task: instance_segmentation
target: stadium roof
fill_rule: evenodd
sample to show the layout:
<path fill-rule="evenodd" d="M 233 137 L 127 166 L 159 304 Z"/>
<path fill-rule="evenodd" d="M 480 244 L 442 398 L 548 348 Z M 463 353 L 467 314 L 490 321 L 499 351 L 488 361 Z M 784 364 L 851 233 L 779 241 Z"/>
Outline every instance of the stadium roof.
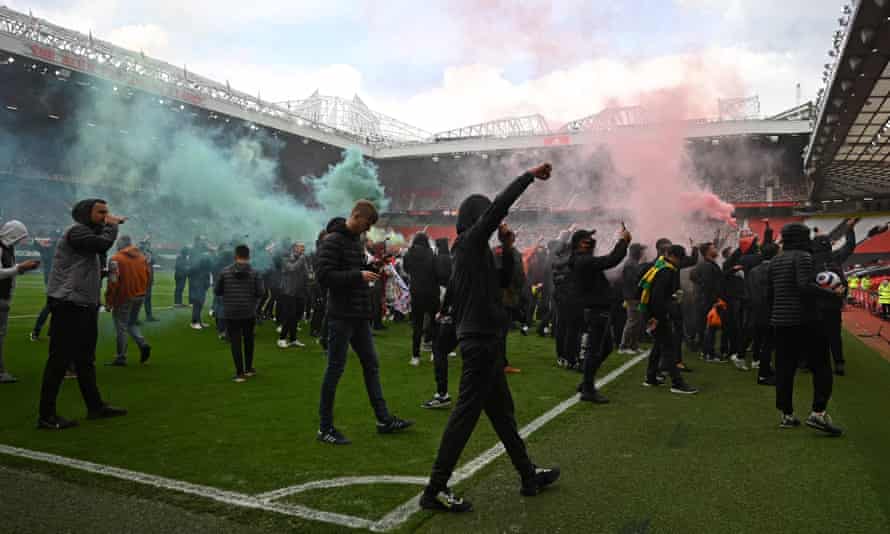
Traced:
<path fill-rule="evenodd" d="M 805 154 L 805 167 L 812 176 L 814 183 L 813 199 L 828 203 L 834 200 L 857 200 L 890 195 L 890 69 L 887 64 L 890 56 L 890 3 L 886 0 L 861 0 L 852 7 L 845 6 L 843 16 L 839 19 L 840 29 L 834 34 L 834 47 L 828 52 L 833 61 L 825 65 L 824 79 L 826 86 L 820 93 L 817 103 L 817 117 L 809 145 Z"/>

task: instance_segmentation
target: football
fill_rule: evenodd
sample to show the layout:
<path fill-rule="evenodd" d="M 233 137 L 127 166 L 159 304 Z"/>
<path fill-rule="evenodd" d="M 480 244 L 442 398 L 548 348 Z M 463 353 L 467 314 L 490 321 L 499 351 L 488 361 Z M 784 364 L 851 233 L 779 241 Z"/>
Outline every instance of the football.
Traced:
<path fill-rule="evenodd" d="M 841 282 L 840 277 L 836 273 L 829 271 L 819 272 L 816 277 L 816 281 L 819 286 L 824 288 L 833 289 L 839 286 Z"/>

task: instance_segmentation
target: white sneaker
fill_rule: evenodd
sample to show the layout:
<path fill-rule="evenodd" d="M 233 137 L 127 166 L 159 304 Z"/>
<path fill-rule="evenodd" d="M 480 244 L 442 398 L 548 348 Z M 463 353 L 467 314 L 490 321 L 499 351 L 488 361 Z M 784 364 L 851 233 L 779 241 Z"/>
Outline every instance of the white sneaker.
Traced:
<path fill-rule="evenodd" d="M 290 342 L 288 346 L 293 347 L 305 347 L 305 344 L 304 344 L 298 340 L 294 340 L 293 342 Z"/>
<path fill-rule="evenodd" d="M 749 369 L 745 360 L 737 355 L 730 355 L 730 359 L 737 369 L 744 371 L 748 371 Z"/>
<path fill-rule="evenodd" d="M 417 367 L 420 365 L 420 358 L 416 357 L 412 357 L 410 361 L 410 365 Z"/>
<path fill-rule="evenodd" d="M 204 328 L 198 323 L 191 323 L 190 327 L 195 330 L 201 330 Z"/>
<path fill-rule="evenodd" d="M 544 327 L 543 331 L 544 335 L 549 335 L 551 331 L 550 327 Z"/>
<path fill-rule="evenodd" d="M 453 358 L 457 357 L 457 353 L 455 352 L 451 352 L 448 354 L 449 358 Z"/>
<path fill-rule="evenodd" d="M 434 355 L 432 354 L 430 354 L 430 362 L 434 362 Z"/>
<path fill-rule="evenodd" d="M 276 329 L 276 332 L 280 334 L 281 333 L 283 328 L 282 326 L 278 326 Z"/>
<path fill-rule="evenodd" d="M 280 348 L 284 349 L 288 348 L 290 344 L 285 340 L 280 338 L 277 342 L 277 346 Z"/>
<path fill-rule="evenodd" d="M 759 360 L 753 360 L 751 366 L 752 369 L 758 369 L 760 368 L 760 364 Z"/>

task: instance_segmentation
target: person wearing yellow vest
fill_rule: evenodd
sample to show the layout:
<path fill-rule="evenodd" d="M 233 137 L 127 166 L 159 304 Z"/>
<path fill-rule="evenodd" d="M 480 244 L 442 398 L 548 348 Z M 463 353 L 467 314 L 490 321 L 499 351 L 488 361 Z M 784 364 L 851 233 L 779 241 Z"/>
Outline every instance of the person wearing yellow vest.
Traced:
<path fill-rule="evenodd" d="M 871 305 L 869 297 L 871 286 L 871 279 L 867 276 L 863 276 L 860 280 L 861 295 L 862 305 L 867 309 L 871 309 Z"/>
<path fill-rule="evenodd" d="M 885 279 L 879 284 L 878 291 L 879 303 L 881 306 L 881 314 L 884 319 L 890 319 L 890 279 Z"/>
<path fill-rule="evenodd" d="M 848 302 L 855 304 L 857 301 L 857 294 L 860 282 L 859 278 L 855 275 L 851 275 L 848 279 Z"/>

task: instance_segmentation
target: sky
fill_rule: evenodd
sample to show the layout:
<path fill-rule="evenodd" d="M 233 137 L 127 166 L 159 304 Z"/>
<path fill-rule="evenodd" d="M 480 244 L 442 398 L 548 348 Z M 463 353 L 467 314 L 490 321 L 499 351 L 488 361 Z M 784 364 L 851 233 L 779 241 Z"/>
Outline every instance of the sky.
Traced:
<path fill-rule="evenodd" d="M 550 2 L 538 0 L 353 0 L 153 0 L 5 0 L 9 7 L 61 25 L 163 60 L 273 102 L 306 98 L 313 92 L 350 98 L 357 93 L 371 108 L 433 133 L 504 117 L 541 113 L 554 128 L 612 105 L 637 105 L 646 93 L 680 85 L 693 86 L 702 99 L 701 114 L 716 114 L 716 99 L 758 95 L 763 117 L 796 106 L 796 83 L 801 85 L 802 101 L 813 99 L 821 84 L 821 76 L 844 0 L 562 0 Z"/>

